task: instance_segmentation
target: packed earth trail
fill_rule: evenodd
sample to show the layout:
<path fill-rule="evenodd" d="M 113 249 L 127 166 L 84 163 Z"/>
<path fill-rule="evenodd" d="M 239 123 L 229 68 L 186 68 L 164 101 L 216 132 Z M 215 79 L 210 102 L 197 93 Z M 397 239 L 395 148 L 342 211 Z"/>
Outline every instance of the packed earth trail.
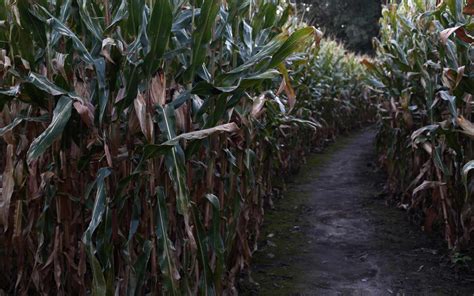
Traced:
<path fill-rule="evenodd" d="M 296 176 L 281 199 L 275 201 L 275 208 L 267 211 L 258 251 L 254 256 L 251 269 L 241 282 L 240 294 L 247 295 L 474 295 L 474 275 L 458 266 L 454 266 L 449 259 L 440 234 L 436 233 L 429 234 L 421 231 L 419 218 L 412 218 L 403 211 L 386 205 L 386 197 L 383 193 L 384 176 L 375 164 L 374 129 L 368 128 L 351 137 L 339 140 L 323 153 L 310 158 L 305 170 Z"/>

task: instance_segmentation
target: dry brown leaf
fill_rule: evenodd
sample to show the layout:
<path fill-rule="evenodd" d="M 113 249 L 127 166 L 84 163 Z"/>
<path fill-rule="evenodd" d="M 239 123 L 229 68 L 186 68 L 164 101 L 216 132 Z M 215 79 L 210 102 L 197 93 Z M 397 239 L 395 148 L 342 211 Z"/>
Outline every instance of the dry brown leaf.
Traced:
<path fill-rule="evenodd" d="M 464 7 L 463 12 L 464 14 L 473 15 L 474 15 L 474 0 L 467 0 L 466 6 Z"/>
<path fill-rule="evenodd" d="M 418 175 L 410 184 L 407 189 L 408 190 L 410 189 L 420 182 L 421 180 L 425 175 L 431 168 L 431 159 L 430 159 L 423 164 L 423 166 Z"/>
<path fill-rule="evenodd" d="M 80 116 L 82 120 L 86 125 L 87 127 L 92 128 L 94 124 L 94 115 L 95 109 L 93 105 L 88 102 L 75 101 L 73 104 L 74 107 Z"/>
<path fill-rule="evenodd" d="M 55 56 L 55 57 L 52 61 L 53 70 L 57 73 L 60 73 L 63 78 L 64 78 L 67 82 L 68 78 L 65 71 L 65 61 L 67 57 L 67 54 L 56 53 Z"/>
<path fill-rule="evenodd" d="M 196 140 L 203 139 L 217 133 L 225 132 L 230 133 L 235 132 L 239 130 L 239 128 L 236 123 L 233 122 L 229 123 L 220 125 L 207 129 L 200 130 L 181 134 L 176 137 L 165 142 L 161 145 L 166 145 L 171 146 L 176 145 L 181 140 Z"/>
<path fill-rule="evenodd" d="M 414 122 L 412 114 L 411 115 L 410 111 L 403 111 L 403 119 L 404 119 L 406 126 L 407 124 L 408 129 L 412 129 L 414 125 Z"/>
<path fill-rule="evenodd" d="M 184 104 L 177 109 L 175 111 L 175 120 L 178 130 L 182 131 L 186 131 L 186 107 Z"/>
<path fill-rule="evenodd" d="M 474 124 L 468 120 L 463 117 L 464 116 L 459 116 L 456 121 L 457 123 L 461 128 L 463 133 L 467 135 L 472 138 L 474 138 Z"/>
<path fill-rule="evenodd" d="M 61 291 L 62 276 L 62 265 L 59 256 L 61 253 L 60 251 L 61 247 L 62 237 L 61 233 L 60 228 L 59 226 L 56 226 L 55 236 L 54 247 L 54 252 L 53 250 L 54 256 L 53 255 L 54 261 L 54 277 L 56 285 L 57 291 Z"/>
<path fill-rule="evenodd" d="M 262 115 L 264 108 L 265 103 L 266 101 L 265 94 L 262 94 L 254 100 L 252 108 L 251 113 L 252 116 L 257 119 Z"/>
<path fill-rule="evenodd" d="M 278 92 L 277 90 L 277 95 L 279 95 L 284 91 L 287 96 L 288 100 L 289 111 L 290 109 L 291 111 L 296 103 L 296 95 L 293 89 L 286 79 L 282 79 L 282 84 L 281 82 Z"/>
<path fill-rule="evenodd" d="M 422 144 L 423 149 L 430 155 L 432 155 L 433 149 L 432 144 L 426 142 Z"/>
<path fill-rule="evenodd" d="M 149 143 L 153 143 L 154 137 L 154 128 L 152 119 L 150 115 L 147 110 L 147 106 L 146 101 L 143 95 L 139 92 L 137 95 L 136 99 L 134 101 L 135 112 L 137 116 L 140 126 L 141 129 L 146 138 Z"/>
<path fill-rule="evenodd" d="M 85 76 L 85 74 L 83 74 L 84 77 L 80 77 L 80 79 L 74 75 L 73 74 L 74 80 L 74 92 L 80 97 L 85 99 L 89 99 L 90 97 L 90 92 L 89 83 L 85 82 L 84 83 Z"/>
<path fill-rule="evenodd" d="M 116 45 L 116 44 L 113 38 L 107 37 L 102 42 L 101 55 L 105 57 L 110 63 L 115 64 L 115 63 L 111 57 L 110 54 L 111 47 Z"/>
<path fill-rule="evenodd" d="M 317 29 L 315 29 L 315 41 L 316 45 L 320 46 L 319 45 L 320 43 L 323 38 L 324 34 L 323 32 Z"/>
<path fill-rule="evenodd" d="M 456 27 L 449 28 L 444 30 L 440 33 L 440 39 L 443 44 L 446 44 L 449 37 L 450 36 L 454 33 L 460 28 L 460 26 L 456 26 Z"/>
<path fill-rule="evenodd" d="M 446 68 L 443 71 L 442 79 L 445 85 L 449 87 L 452 91 L 453 90 L 459 85 L 462 80 L 465 70 L 465 66 L 464 66 L 457 68 L 457 71 L 452 69 Z"/>
<path fill-rule="evenodd" d="M 369 61 L 369 59 L 365 58 L 363 60 L 362 58 L 361 64 L 362 64 L 368 69 L 372 71 L 377 69 L 375 65 L 372 61 Z"/>
<path fill-rule="evenodd" d="M 17 200 L 16 202 L 15 211 L 14 227 L 13 234 L 13 238 L 17 238 L 20 237 L 22 230 L 23 204 L 21 200 Z"/>
<path fill-rule="evenodd" d="M 466 114 L 471 114 L 472 110 L 472 104 L 471 104 L 473 97 L 471 94 L 466 94 L 463 99 L 465 103 L 465 110 Z"/>
<path fill-rule="evenodd" d="M 15 184 L 23 184 L 23 180 L 25 179 L 24 168 L 24 162 L 20 161 L 16 164 L 14 171 L 14 174 Z"/>
<path fill-rule="evenodd" d="M 109 147 L 107 143 L 104 143 L 104 150 L 106 157 L 107 163 L 109 167 L 113 167 L 112 158 Z"/>
<path fill-rule="evenodd" d="M 162 71 L 160 71 L 152 78 L 150 88 L 150 97 L 154 105 L 158 105 L 163 106 L 166 104 L 166 82 L 164 74 Z"/>
<path fill-rule="evenodd" d="M 424 190 L 428 189 L 432 189 L 437 187 L 446 185 L 447 184 L 437 181 L 424 181 L 423 183 L 413 190 L 412 196 L 414 196 L 418 193 Z"/>
<path fill-rule="evenodd" d="M 8 144 L 6 152 L 6 160 L 5 169 L 3 173 L 2 182 L 2 193 L 0 196 L 0 224 L 4 226 L 4 231 L 8 230 L 8 220 L 9 216 L 10 204 L 14 189 L 14 170 L 13 166 L 14 152 L 14 145 Z"/>
<path fill-rule="evenodd" d="M 467 43 L 474 43 L 474 37 L 473 37 L 467 33 L 464 27 L 465 26 L 458 26 L 450 28 L 443 30 L 440 34 L 440 38 L 442 43 L 446 45 L 447 41 L 452 34 L 455 33 L 457 37 Z"/>

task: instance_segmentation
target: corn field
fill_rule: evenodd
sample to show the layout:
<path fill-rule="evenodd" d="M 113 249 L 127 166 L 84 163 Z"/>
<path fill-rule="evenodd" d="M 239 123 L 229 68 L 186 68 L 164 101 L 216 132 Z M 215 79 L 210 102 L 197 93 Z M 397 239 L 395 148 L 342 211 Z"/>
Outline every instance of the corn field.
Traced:
<path fill-rule="evenodd" d="M 361 56 L 348 52 L 343 45 L 304 22 L 304 7 L 285 0 L 38 0 L 0 0 L 0 295 L 238 295 L 237 284 L 240 273 L 249 267 L 259 239 L 265 212 L 311 152 L 324 147 L 327 142 L 366 124 L 377 122 L 378 161 L 388 174 L 388 189 L 399 208 L 422 215 L 423 230 L 442 233 L 450 250 L 461 250 L 473 245 L 474 235 L 473 171 L 474 167 L 473 68 L 474 0 L 413 0 L 391 1 L 383 7 L 379 37 L 374 40 L 375 57 Z"/>
<path fill-rule="evenodd" d="M 382 162 L 389 173 L 389 185 L 401 208 L 411 211 L 421 210 L 423 214 L 423 226 L 426 231 L 438 230 L 443 233 L 449 247 L 458 250 L 468 247 L 474 238 L 474 209 L 472 199 L 472 177 L 470 172 L 474 167 L 474 152 L 473 147 L 474 127 L 472 114 L 474 77 L 472 71 L 473 52 L 471 46 L 474 41 L 471 33 L 474 23 L 474 1 L 447 0 L 443 1 L 425 1 L 419 0 L 388 4 L 383 10 L 380 39 L 375 41 L 377 52 L 376 62 L 364 61 L 371 74 L 370 83 L 380 96 L 380 131 L 378 139 Z"/>
<path fill-rule="evenodd" d="M 235 281 L 240 271 L 248 266 L 257 241 L 264 214 L 264 206 L 272 203 L 272 195 L 281 189 L 288 175 L 302 164 L 307 153 L 344 131 L 348 131 L 374 118 L 376 110 L 373 104 L 379 95 L 370 91 L 366 83 L 367 74 L 361 58 L 347 53 L 336 41 L 323 39 L 321 32 L 303 22 L 295 6 L 284 0 L 228 1 L 216 0 L 58 0 L 0 0 L 0 173 L 2 177 L 0 203 L 0 294 L 27 295 L 229 295 L 236 294 Z M 452 48 L 467 51 L 458 40 L 448 40 Z M 449 159 L 449 150 L 444 149 L 442 161 Z"/>

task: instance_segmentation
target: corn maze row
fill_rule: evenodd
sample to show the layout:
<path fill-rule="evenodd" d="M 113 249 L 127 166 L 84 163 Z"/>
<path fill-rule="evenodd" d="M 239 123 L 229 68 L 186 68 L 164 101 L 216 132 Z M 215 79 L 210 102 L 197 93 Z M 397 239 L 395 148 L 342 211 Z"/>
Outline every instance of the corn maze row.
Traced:
<path fill-rule="evenodd" d="M 235 280 L 240 270 L 248 266 L 258 238 L 266 203 L 270 203 L 274 191 L 280 188 L 288 174 L 300 165 L 306 153 L 343 131 L 347 131 L 374 117 L 373 98 L 364 82 L 366 72 L 359 57 L 349 54 L 337 42 L 322 39 L 321 32 L 305 24 L 299 17 L 298 8 L 286 1 L 195 0 L 62 0 L 18 1 L 0 0 L 0 172 L 2 179 L 0 202 L 0 289 L 7 294 L 39 295 L 211 295 L 236 294 Z"/>
<path fill-rule="evenodd" d="M 380 37 L 373 42 L 377 53 L 373 58 L 356 56 L 303 21 L 299 7 L 285 0 L 89 0 L 0 0 L 0 262 L 0 293 L 19 295 L 230 295 L 237 294 L 236 277 L 248 266 L 257 244 L 266 206 L 313 149 L 322 147 L 327 140 L 377 119 L 379 159 L 388 174 L 388 187 L 401 208 L 422 214 L 423 229 L 443 233 L 449 248 L 459 251 L 472 246 L 474 231 L 473 185 L 471 171 L 474 167 L 473 64 L 474 0 L 404 0 L 386 4 L 382 13 Z"/>

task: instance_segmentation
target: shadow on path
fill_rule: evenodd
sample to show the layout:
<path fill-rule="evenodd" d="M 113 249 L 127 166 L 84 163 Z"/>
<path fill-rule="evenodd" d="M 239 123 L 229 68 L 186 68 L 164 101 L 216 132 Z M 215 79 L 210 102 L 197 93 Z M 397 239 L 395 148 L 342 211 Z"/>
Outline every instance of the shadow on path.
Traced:
<path fill-rule="evenodd" d="M 439 234 L 430 235 L 422 232 L 419 228 L 409 222 L 405 212 L 385 206 L 385 198 L 380 194 L 385 177 L 375 168 L 374 129 L 367 129 L 354 136 L 340 140 L 323 153 L 312 157 L 304 170 L 296 176 L 281 200 L 275 201 L 275 210 L 267 210 L 259 250 L 254 256 L 250 277 L 256 284 L 243 284 L 240 294 L 247 295 L 437 295 L 474 295 L 474 284 L 473 275 L 463 275 L 463 280 L 458 279 L 448 260 Z"/>

